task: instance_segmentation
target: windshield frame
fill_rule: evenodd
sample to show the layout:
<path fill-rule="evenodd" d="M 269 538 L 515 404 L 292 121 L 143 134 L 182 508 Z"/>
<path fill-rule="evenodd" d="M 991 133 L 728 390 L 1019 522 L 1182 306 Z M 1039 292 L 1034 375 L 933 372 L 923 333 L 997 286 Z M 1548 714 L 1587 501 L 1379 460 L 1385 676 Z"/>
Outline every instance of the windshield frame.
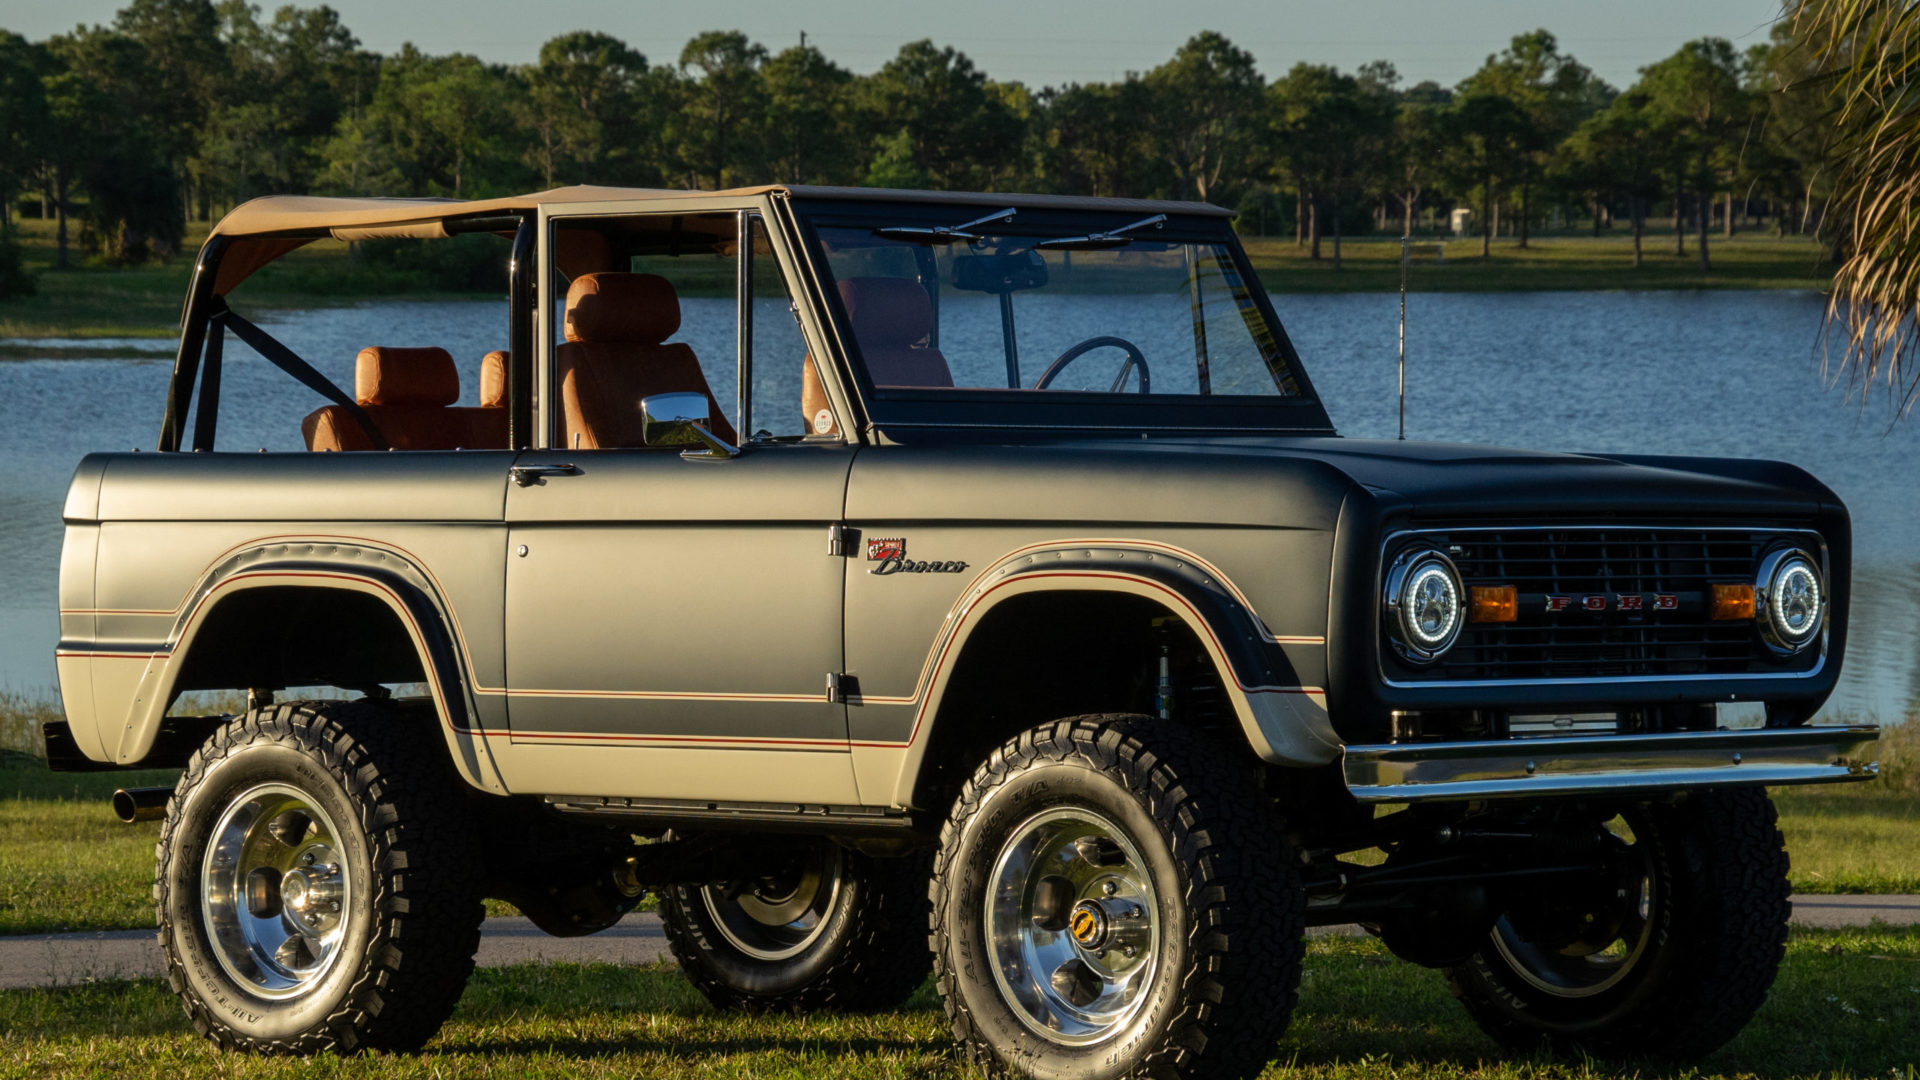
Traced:
<path fill-rule="evenodd" d="M 865 406 L 869 422 L 876 428 L 1056 429 L 1105 432 L 1332 433 L 1333 428 L 1304 367 L 1226 216 L 1212 216 L 1169 209 L 1166 224 L 1140 239 L 1220 245 L 1228 253 L 1300 391 L 1294 396 L 1216 396 L 1089 392 L 1051 394 L 1000 388 L 929 389 L 876 386 L 869 376 L 831 274 L 819 230 L 830 228 L 870 229 L 900 225 L 955 226 L 981 216 L 980 206 L 970 203 L 794 199 L 793 217 L 806 258 L 816 268 L 817 300 Z M 1121 228 L 1140 219 L 1139 202 L 1116 203 L 1115 209 L 1071 210 L 1021 207 L 1013 221 L 994 223 L 992 235 L 1074 237 Z"/>

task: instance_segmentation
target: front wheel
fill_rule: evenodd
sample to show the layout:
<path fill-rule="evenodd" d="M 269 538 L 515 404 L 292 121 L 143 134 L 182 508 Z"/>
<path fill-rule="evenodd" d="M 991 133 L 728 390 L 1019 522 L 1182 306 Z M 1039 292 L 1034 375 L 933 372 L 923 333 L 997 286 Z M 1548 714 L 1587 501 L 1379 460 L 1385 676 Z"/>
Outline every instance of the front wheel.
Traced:
<path fill-rule="evenodd" d="M 1290 851 L 1251 763 L 1199 733 L 1144 716 L 1096 716 L 1061 721 L 1029 731 L 994 752 L 968 781 L 943 831 L 933 879 L 932 937 L 937 981 L 953 1031 L 973 1060 L 993 1073 L 1079 1080 L 1146 1074 L 1183 1077 L 1242 1077 L 1257 1073 L 1289 1020 L 1303 969 L 1304 896 Z"/>
<path fill-rule="evenodd" d="M 1773 805 L 1762 788 L 1695 791 L 1677 804 L 1632 803 L 1607 824 L 1614 871 L 1585 887 L 1523 902 L 1498 920 L 1484 948 L 1449 973 L 1454 991 L 1483 1031 L 1520 1050 L 1540 1047 L 1612 1057 L 1696 1058 L 1717 1049 L 1740 1031 L 1763 1002 L 1783 958 L 1789 913 L 1788 861 Z"/>

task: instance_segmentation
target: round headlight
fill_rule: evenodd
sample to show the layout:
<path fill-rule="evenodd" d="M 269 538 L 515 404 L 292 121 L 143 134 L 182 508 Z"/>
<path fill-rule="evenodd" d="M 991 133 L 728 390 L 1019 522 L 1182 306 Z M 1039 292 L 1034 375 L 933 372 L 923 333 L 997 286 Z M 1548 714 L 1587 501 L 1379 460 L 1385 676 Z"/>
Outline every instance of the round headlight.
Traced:
<path fill-rule="evenodd" d="M 1465 617 L 1464 591 L 1455 567 L 1445 555 L 1431 549 L 1405 553 L 1395 560 L 1387 576 L 1384 598 L 1389 635 L 1403 657 L 1416 662 L 1430 662 L 1451 647 L 1459 633 Z"/>
<path fill-rule="evenodd" d="M 1755 584 L 1755 618 L 1763 638 L 1776 650 L 1790 653 L 1802 651 L 1815 640 L 1823 626 L 1825 611 L 1825 596 L 1817 565 L 1809 553 L 1795 548 L 1773 552 L 1763 560 Z"/>

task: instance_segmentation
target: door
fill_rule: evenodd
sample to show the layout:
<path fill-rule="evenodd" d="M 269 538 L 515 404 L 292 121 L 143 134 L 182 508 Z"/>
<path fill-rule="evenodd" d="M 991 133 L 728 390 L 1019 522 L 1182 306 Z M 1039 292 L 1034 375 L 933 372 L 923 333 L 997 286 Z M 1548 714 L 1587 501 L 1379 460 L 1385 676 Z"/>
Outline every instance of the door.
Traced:
<path fill-rule="evenodd" d="M 505 625 L 509 711 L 515 760 L 537 763 L 539 772 L 510 786 L 541 792 L 671 798 L 854 803 L 844 705 L 829 693 L 829 675 L 843 670 L 841 626 L 844 558 L 828 554 L 829 527 L 838 520 L 852 452 L 839 446 L 780 445 L 754 448 L 723 463 L 686 460 L 671 450 L 529 451 L 516 464 L 555 468 L 530 486 L 509 485 Z"/>
<path fill-rule="evenodd" d="M 829 551 L 830 530 L 840 521 L 854 444 L 800 433 L 802 344 L 777 260 L 758 215 L 702 207 L 669 215 L 589 210 L 553 217 L 543 237 L 545 449 L 523 451 L 514 464 L 524 483 L 508 484 L 504 632 L 511 746 L 503 770 L 513 791 L 671 800 L 856 804 L 845 708 L 830 684 L 842 669 L 843 557 Z M 637 417 L 639 401 L 659 393 L 703 391 L 711 400 L 710 429 L 741 444 L 738 456 L 702 460 L 681 456 L 681 447 L 647 447 Z"/>

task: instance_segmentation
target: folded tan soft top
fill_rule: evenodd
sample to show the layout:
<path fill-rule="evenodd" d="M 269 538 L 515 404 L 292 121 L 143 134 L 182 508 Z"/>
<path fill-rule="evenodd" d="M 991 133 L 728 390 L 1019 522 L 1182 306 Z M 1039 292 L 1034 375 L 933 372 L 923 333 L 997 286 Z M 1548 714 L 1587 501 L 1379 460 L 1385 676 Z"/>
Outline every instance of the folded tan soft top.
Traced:
<path fill-rule="evenodd" d="M 1230 217 L 1230 211 L 1205 203 L 1002 193 L 945 192 L 765 184 L 718 192 L 577 185 L 528 194 L 478 200 L 435 198 L 349 197 L 282 195 L 255 198 L 235 208 L 213 227 L 209 239 L 226 238 L 230 244 L 221 258 L 213 290 L 223 296 L 260 268 L 306 243 L 325 237 L 348 241 L 376 238 L 445 238 L 448 219 L 527 213 L 543 205 L 588 202 L 647 201 L 757 195 L 779 192 L 797 197 L 896 202 L 934 202 L 1049 209 L 1157 212 Z"/>

